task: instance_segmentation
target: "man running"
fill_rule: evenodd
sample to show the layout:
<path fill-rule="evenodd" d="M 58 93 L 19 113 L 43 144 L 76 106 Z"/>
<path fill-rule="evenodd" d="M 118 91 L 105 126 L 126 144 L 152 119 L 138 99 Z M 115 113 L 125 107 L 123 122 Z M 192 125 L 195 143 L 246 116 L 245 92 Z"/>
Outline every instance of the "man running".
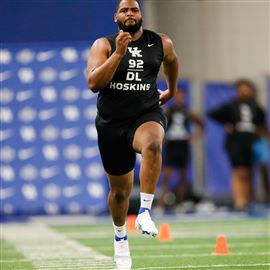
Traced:
<path fill-rule="evenodd" d="M 110 188 L 108 203 L 112 216 L 115 234 L 114 243 L 115 260 L 117 269 L 131 269 L 131 260 L 125 223 L 129 205 L 129 197 L 132 189 L 136 152 L 143 156 L 140 171 L 140 208 L 136 222 L 136 228 L 148 235 L 156 236 L 158 231 L 150 216 L 150 212 L 154 196 L 157 181 L 160 174 L 162 160 L 161 155 L 166 119 L 160 106 L 165 103 L 174 96 L 177 90 L 177 83 L 179 70 L 178 61 L 172 41 L 164 34 L 160 35 L 142 28 L 142 16 L 139 4 L 136 0 L 120 0 L 117 6 L 114 18 L 119 28 L 118 34 L 96 40 L 90 50 L 87 68 L 87 79 L 89 88 L 94 92 L 98 92 L 96 127 L 98 134 L 98 143 L 103 165 L 108 177 Z M 161 64 L 163 64 L 165 78 L 167 82 L 168 89 L 161 94 L 157 92 L 156 81 Z"/>

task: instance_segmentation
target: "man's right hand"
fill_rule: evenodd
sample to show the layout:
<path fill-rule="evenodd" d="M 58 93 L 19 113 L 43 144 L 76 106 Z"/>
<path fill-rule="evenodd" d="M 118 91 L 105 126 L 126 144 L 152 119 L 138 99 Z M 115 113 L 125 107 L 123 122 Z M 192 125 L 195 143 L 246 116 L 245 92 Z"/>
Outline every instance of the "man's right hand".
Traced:
<path fill-rule="evenodd" d="M 123 56 L 126 54 L 127 48 L 129 44 L 132 40 L 132 36 L 127 32 L 122 32 L 124 31 L 120 30 L 118 35 L 116 39 L 116 49 L 115 53 L 117 53 Z"/>

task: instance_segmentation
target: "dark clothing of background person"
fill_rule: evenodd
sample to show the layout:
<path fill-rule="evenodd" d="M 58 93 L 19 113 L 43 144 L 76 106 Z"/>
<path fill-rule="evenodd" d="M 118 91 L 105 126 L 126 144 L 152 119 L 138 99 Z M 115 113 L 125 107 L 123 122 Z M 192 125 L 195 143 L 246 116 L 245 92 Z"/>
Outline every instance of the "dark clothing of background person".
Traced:
<path fill-rule="evenodd" d="M 256 138 L 257 128 L 265 123 L 265 114 L 262 108 L 254 100 L 242 102 L 236 100 L 225 104 L 218 108 L 208 112 L 208 116 L 214 120 L 224 125 L 228 125 L 232 132 L 226 132 L 225 148 L 229 157 L 232 167 L 243 166 L 251 166 L 253 157 L 252 150 L 252 146 Z"/>
<path fill-rule="evenodd" d="M 168 125 L 167 130 L 165 136 L 165 146 L 164 166 L 170 166 L 176 168 L 187 168 L 190 154 L 190 150 L 189 141 L 191 120 L 188 111 L 184 108 L 180 108 L 173 106 L 166 111 L 166 115 L 168 120 Z"/>

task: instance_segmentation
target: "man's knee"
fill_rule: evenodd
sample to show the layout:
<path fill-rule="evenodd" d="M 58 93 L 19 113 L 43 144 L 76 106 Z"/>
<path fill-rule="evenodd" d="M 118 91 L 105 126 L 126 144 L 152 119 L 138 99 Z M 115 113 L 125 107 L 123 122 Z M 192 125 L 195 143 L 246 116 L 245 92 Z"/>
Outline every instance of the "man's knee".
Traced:
<path fill-rule="evenodd" d="M 121 204 L 126 200 L 128 199 L 129 195 L 127 191 L 121 190 L 111 190 L 111 195 L 117 204 Z"/>
<path fill-rule="evenodd" d="M 162 144 L 159 139 L 155 139 L 155 138 L 150 140 L 146 143 L 145 144 L 143 148 L 142 154 L 150 154 L 156 157 L 156 156 L 160 156 L 162 151 Z"/>

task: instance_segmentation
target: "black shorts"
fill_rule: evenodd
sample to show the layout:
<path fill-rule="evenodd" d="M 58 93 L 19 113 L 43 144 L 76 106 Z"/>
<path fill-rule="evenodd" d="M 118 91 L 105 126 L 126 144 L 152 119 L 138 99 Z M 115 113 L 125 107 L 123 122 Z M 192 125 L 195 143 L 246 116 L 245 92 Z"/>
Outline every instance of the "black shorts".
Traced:
<path fill-rule="evenodd" d="M 167 141 L 166 145 L 165 146 L 164 161 L 164 165 L 169 167 L 180 168 L 187 168 L 190 157 L 190 148 L 189 144 L 187 140 L 182 140 L 180 141 Z"/>
<path fill-rule="evenodd" d="M 133 119 L 128 119 L 124 121 L 115 122 L 111 123 L 106 123 L 102 117 L 98 115 L 96 119 L 96 125 L 98 136 L 98 144 L 100 152 L 103 165 L 106 172 L 111 175 L 121 175 L 125 174 L 129 172 L 134 168 L 136 159 L 136 153 L 132 146 L 133 142 L 134 135 L 137 128 L 141 125 L 146 122 L 153 121 L 157 122 L 162 125 L 165 130 L 167 125 L 167 120 L 161 108 L 158 108 L 141 115 L 137 118 Z"/>
<path fill-rule="evenodd" d="M 227 136 L 226 141 L 225 148 L 228 154 L 232 167 L 240 167 L 238 166 L 251 167 L 252 165 L 253 159 L 253 155 L 252 146 L 255 139 L 254 135 L 250 133 L 235 133 L 235 134 Z"/>

